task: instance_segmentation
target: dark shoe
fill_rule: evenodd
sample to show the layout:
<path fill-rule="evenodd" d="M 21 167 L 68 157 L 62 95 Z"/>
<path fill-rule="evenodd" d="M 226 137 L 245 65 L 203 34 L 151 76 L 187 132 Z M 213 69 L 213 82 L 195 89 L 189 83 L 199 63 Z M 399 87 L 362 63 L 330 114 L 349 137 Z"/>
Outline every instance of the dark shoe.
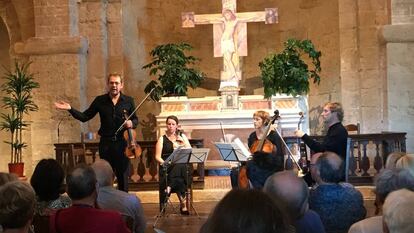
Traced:
<path fill-rule="evenodd" d="M 183 208 L 180 208 L 180 211 L 181 215 L 189 215 L 189 213 L 188 209 L 183 210 Z"/>

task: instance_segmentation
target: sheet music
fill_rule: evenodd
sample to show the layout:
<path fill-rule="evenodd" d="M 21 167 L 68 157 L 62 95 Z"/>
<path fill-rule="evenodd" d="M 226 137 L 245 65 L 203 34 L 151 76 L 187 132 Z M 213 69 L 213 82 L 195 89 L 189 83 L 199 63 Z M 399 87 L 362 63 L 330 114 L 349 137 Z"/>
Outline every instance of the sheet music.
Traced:
<path fill-rule="evenodd" d="M 251 153 L 241 141 L 239 138 L 235 138 L 237 139 L 234 139 L 234 144 L 236 144 L 239 149 L 240 149 L 244 156 L 248 158 L 249 157 L 251 156 Z"/>
<path fill-rule="evenodd" d="M 215 145 L 218 149 L 223 160 L 226 161 L 236 161 L 238 162 L 243 161 L 247 161 L 251 155 L 249 151 L 240 140 L 240 139 L 234 141 L 236 142 L 230 143 L 226 143 L 216 142 L 214 143 Z"/>

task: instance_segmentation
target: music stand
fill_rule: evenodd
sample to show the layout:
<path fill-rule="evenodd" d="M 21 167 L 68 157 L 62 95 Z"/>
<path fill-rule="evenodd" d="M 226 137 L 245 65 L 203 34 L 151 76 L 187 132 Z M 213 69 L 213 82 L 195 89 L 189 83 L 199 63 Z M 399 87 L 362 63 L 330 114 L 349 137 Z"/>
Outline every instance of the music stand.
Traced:
<path fill-rule="evenodd" d="M 251 154 L 243 144 L 240 140 L 240 139 L 236 138 L 233 143 L 226 143 L 218 142 L 214 143 L 217 148 L 218 149 L 223 160 L 226 161 L 234 162 L 235 161 L 241 163 L 239 162 L 244 162 L 248 160 L 250 158 Z"/>
<path fill-rule="evenodd" d="M 163 169 L 165 179 L 166 189 L 168 186 L 168 167 L 175 164 L 188 164 L 188 163 L 192 149 L 193 148 L 184 148 L 180 147 L 176 149 L 168 156 L 168 158 L 164 160 Z M 163 204 L 162 203 L 162 208 L 157 216 L 153 226 L 154 229 L 158 221 L 164 214 L 164 212 L 168 204 L 170 196 L 168 192 L 166 196 L 166 197 Z"/>
<path fill-rule="evenodd" d="M 191 165 L 194 163 L 198 164 L 199 163 L 204 163 L 207 159 L 210 149 L 208 148 L 192 148 L 188 162 L 188 164 L 192 164 Z M 198 217 L 199 219 L 200 217 L 193 205 L 192 199 L 190 201 L 188 200 L 189 198 L 188 188 L 186 193 L 187 199 L 187 203 L 189 203 L 189 207 L 195 212 Z M 189 184 L 189 177 L 190 179 L 188 166 L 187 164 L 187 174 L 186 178 L 187 180 L 187 184 Z M 192 197 L 192 187 L 191 189 L 190 196 Z"/>

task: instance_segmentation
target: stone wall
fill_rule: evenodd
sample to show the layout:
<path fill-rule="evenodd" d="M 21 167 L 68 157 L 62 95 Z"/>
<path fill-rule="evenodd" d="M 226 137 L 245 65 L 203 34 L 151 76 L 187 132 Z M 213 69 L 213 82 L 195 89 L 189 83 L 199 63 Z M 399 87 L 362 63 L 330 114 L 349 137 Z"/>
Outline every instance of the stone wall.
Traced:
<path fill-rule="evenodd" d="M 394 0 L 392 3 L 392 24 L 388 25 L 383 28 L 383 34 L 387 47 L 387 86 L 388 92 L 386 105 L 384 109 L 388 115 L 388 130 L 393 131 L 400 131 L 407 132 L 407 151 L 414 152 L 414 92 L 412 87 L 414 87 L 414 70 L 413 66 L 414 60 L 414 0 Z"/>
<path fill-rule="evenodd" d="M 0 76 L 3 76 L 4 72 L 6 72 L 3 67 L 10 67 L 10 56 L 9 54 L 10 42 L 7 29 L 1 17 L 0 19 Z M 0 138 L 2 139 L 0 143 L 0 151 L 3 151 L 0 155 L 0 171 L 7 171 L 7 164 L 10 160 L 10 157 L 8 152 L 9 148 L 8 144 L 3 143 L 3 140 L 5 140 L 9 138 L 9 132 L 4 131 L 0 131 Z M 0 114 L 6 113 L 9 110 L 7 110 L 2 107 L 0 109 Z M 5 82 L 1 78 L 0 82 L 0 86 L 1 85 Z M 4 97 L 3 93 L 0 93 L 0 98 Z"/>

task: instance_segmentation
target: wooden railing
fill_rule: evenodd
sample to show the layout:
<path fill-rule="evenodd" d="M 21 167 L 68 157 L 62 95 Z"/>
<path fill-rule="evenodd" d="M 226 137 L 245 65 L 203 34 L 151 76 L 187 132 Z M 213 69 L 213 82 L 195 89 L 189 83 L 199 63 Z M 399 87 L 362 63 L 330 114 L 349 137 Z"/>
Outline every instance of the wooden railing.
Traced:
<path fill-rule="evenodd" d="M 349 178 L 350 182 L 356 184 L 372 184 L 373 177 L 384 167 L 386 157 L 389 153 L 397 151 L 406 152 L 406 133 L 390 132 L 375 134 L 366 134 L 350 135 L 350 150 L 347 163 Z M 131 160 L 132 167 L 130 177 L 130 190 L 158 190 L 158 165 L 154 158 L 156 141 L 137 141 L 144 153 L 138 158 Z M 82 143 L 61 143 L 55 144 L 56 158 L 62 165 L 66 172 L 76 164 L 82 162 L 92 163 L 98 155 L 98 142 L 88 142 Z M 204 165 L 199 163 L 193 173 L 193 180 L 194 188 L 204 188 Z M 191 139 L 190 142 L 193 147 L 203 147 L 203 139 Z M 297 139 L 293 137 L 285 137 L 287 144 L 290 145 L 297 143 Z M 323 141 L 323 136 L 312 136 L 312 138 L 319 141 Z"/>
<path fill-rule="evenodd" d="M 354 184 L 361 185 L 365 184 L 369 185 L 373 183 L 373 178 L 384 166 L 388 155 L 393 152 L 406 152 L 406 133 L 400 132 L 382 132 L 384 133 L 370 134 L 355 134 L 349 135 L 349 143 L 348 147 L 349 153 L 346 161 L 347 175 L 346 180 Z M 287 137 L 285 139 L 288 145 L 292 145 L 298 142 L 295 137 Z M 323 136 L 312 136 L 310 137 L 318 141 L 323 141 Z M 305 154 L 301 156 L 307 156 Z M 288 161 L 287 164 L 291 164 Z"/>
<path fill-rule="evenodd" d="M 137 143 L 142 147 L 142 155 L 139 157 L 131 160 L 130 178 L 129 187 L 130 190 L 158 190 L 158 165 L 155 159 L 155 147 L 156 141 L 138 141 Z M 60 143 L 54 144 L 55 148 L 56 158 L 61 164 L 66 173 L 77 164 L 83 162 L 90 164 L 94 162 L 98 155 L 99 149 L 99 142 L 77 142 L 75 143 Z M 197 166 L 193 173 L 193 180 L 194 188 L 203 188 L 204 182 L 204 171 L 203 164 L 197 164 Z M 194 147 L 200 148 L 204 146 L 203 139 L 190 139 L 190 144 Z"/>

